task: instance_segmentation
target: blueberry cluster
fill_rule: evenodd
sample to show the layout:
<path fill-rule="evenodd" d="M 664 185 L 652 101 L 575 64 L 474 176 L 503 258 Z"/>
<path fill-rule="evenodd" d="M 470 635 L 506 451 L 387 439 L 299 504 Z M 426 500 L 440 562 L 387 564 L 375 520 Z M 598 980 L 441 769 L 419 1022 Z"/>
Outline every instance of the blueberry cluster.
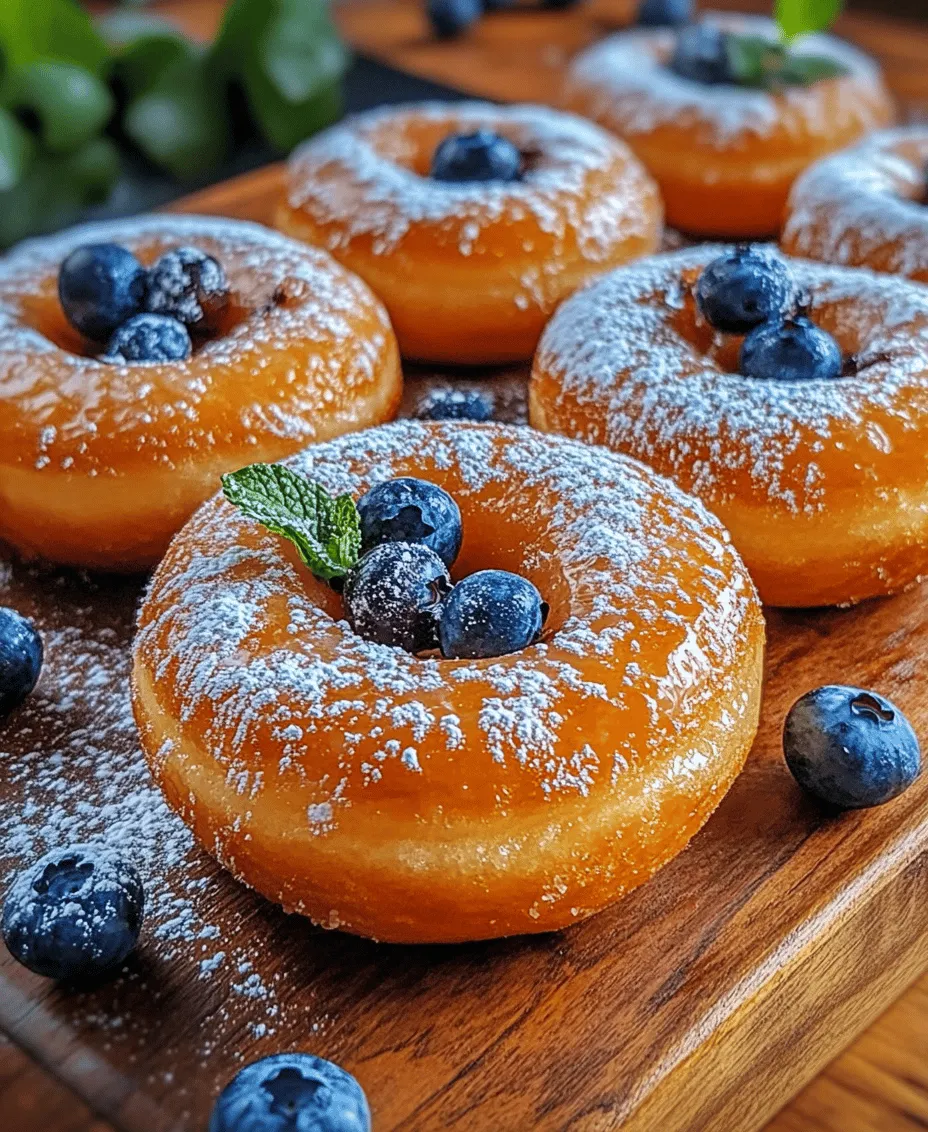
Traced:
<path fill-rule="evenodd" d="M 229 300 L 229 287 L 222 267 L 215 258 L 194 247 L 182 247 L 166 252 L 147 270 L 129 250 L 112 242 L 79 246 L 65 258 L 59 270 L 58 291 L 63 313 L 74 328 L 85 337 L 106 346 L 100 360 L 114 363 L 164 362 L 185 360 L 192 354 L 192 335 L 207 335 L 215 331 Z"/>
<path fill-rule="evenodd" d="M 828 380 L 841 377 L 846 362 L 838 342 L 809 318 L 807 305 L 802 301 L 788 264 L 782 258 L 763 249 L 745 245 L 724 254 L 710 263 L 701 274 L 696 284 L 696 298 L 699 309 L 711 326 L 724 333 L 746 335 L 740 353 L 740 371 L 744 376 L 765 380 L 793 381 Z"/>
<path fill-rule="evenodd" d="M 343 594 L 346 615 L 355 632 L 367 639 L 416 653 L 440 648 L 442 655 L 451 658 L 475 658 L 499 656 L 523 649 L 539 638 L 548 609 L 535 586 L 523 577 L 503 570 L 481 570 L 452 585 L 449 570 L 460 552 L 463 533 L 460 510 L 451 496 L 433 483 L 408 476 L 379 483 L 360 499 L 357 506 L 361 529 L 362 555 L 345 577 Z"/>

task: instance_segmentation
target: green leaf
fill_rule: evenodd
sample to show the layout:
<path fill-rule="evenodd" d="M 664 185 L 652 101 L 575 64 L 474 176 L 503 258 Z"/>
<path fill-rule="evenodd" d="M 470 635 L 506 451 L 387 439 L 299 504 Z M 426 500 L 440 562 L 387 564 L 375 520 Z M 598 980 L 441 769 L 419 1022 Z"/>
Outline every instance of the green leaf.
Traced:
<path fill-rule="evenodd" d="M 122 123 L 128 135 L 151 160 L 181 179 L 192 178 L 213 168 L 221 161 L 226 151 L 228 131 L 225 103 L 209 82 L 202 55 L 184 55 L 176 58 L 162 70 L 154 82 L 128 104 Z"/>
<path fill-rule="evenodd" d="M 789 50 L 785 45 L 773 42 L 763 37 L 729 33 L 725 40 L 730 68 L 739 85 L 775 91 L 786 86 L 809 86 L 822 79 L 831 78 L 845 74 L 847 69 L 836 60 L 822 56 L 803 54 Z"/>
<path fill-rule="evenodd" d="M 781 81 L 787 85 L 809 86 L 821 80 L 839 77 L 847 74 L 847 68 L 836 59 L 822 56 L 791 53 L 787 58 L 781 73 Z"/>
<path fill-rule="evenodd" d="M 265 136 L 277 148 L 285 152 L 312 133 L 335 121 L 342 111 L 341 80 L 348 63 L 348 54 L 333 24 L 325 0 L 233 0 L 227 7 L 221 28 L 210 54 L 210 67 L 223 82 L 237 82 L 243 88 L 252 114 Z"/>
<path fill-rule="evenodd" d="M 283 98 L 259 68 L 249 68 L 245 81 L 245 93 L 252 113 L 267 140 L 280 152 L 287 152 L 304 139 L 334 122 L 341 116 L 343 108 L 341 81 L 334 81 L 318 92 L 316 96 L 300 104 L 292 104 Z"/>
<path fill-rule="evenodd" d="M 799 36 L 828 29 L 833 25 L 843 7 L 843 0 L 775 0 L 774 17 L 787 44 Z"/>
<path fill-rule="evenodd" d="M 5 92 L 7 104 L 14 109 L 32 111 L 39 121 L 42 140 L 47 148 L 56 152 L 68 152 L 78 149 L 103 129 L 113 112 L 113 100 L 107 86 L 92 72 L 68 63 L 39 61 L 27 65 L 14 72 L 7 83 Z"/>
<path fill-rule="evenodd" d="M 221 477 L 225 497 L 249 517 L 256 520 L 269 530 L 290 540 L 296 547 L 302 560 L 316 577 L 328 581 L 345 575 L 357 561 L 361 545 L 360 522 L 355 503 L 349 494 L 335 498 L 320 484 L 309 480 L 280 465 L 255 464 Z"/>
<path fill-rule="evenodd" d="M 167 68 L 178 63 L 180 59 L 193 57 L 201 53 L 176 27 L 164 19 L 135 12 L 117 11 L 101 19 L 98 26 L 112 53 L 118 76 L 131 98 L 149 89 L 156 83 Z"/>
<path fill-rule="evenodd" d="M 41 59 L 70 63 L 86 69 L 99 76 L 103 73 L 108 61 L 107 47 L 86 11 L 74 0 L 0 0 L 0 50 L 12 68 L 22 67 Z"/>
<path fill-rule="evenodd" d="M 119 170 L 118 152 L 108 139 L 97 138 L 78 151 L 67 155 L 37 154 L 21 179 L 13 188 L 0 194 L 0 245 L 5 247 L 26 236 L 57 229 L 74 222 L 87 205 L 105 199 Z"/>
<path fill-rule="evenodd" d="M 0 107 L 0 193 L 13 189 L 22 179 L 32 157 L 34 146 L 31 137 L 16 119 L 4 109 Z"/>
<path fill-rule="evenodd" d="M 277 92 L 285 101 L 295 104 L 305 103 L 341 77 L 347 65 L 347 53 L 332 23 L 327 5 L 314 0 L 279 0 L 278 15 L 269 22 L 261 43 L 259 58 L 263 72 Z"/>

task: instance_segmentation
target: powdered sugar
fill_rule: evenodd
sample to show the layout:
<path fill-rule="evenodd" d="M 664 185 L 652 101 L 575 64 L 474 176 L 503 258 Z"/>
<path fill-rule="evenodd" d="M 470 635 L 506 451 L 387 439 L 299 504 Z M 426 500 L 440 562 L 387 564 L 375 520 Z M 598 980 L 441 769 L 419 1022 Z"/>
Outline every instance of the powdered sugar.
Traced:
<path fill-rule="evenodd" d="M 823 476 L 814 456 L 828 448 L 831 459 L 845 458 L 849 469 L 866 465 L 868 450 L 887 451 L 887 429 L 922 427 L 928 413 L 928 292 L 910 282 L 865 271 L 791 261 L 798 288 L 812 299 L 812 316 L 836 336 L 847 353 L 861 356 L 857 376 L 818 382 L 759 381 L 728 372 L 719 359 L 724 344 L 699 327 L 691 290 L 701 269 L 724 249 L 706 246 L 658 257 L 609 274 L 562 306 L 545 331 L 536 360 L 533 394 L 548 425 L 654 462 L 707 501 L 727 500 L 737 480 L 747 477 L 756 497 L 792 511 L 814 511 L 823 507 Z"/>
<path fill-rule="evenodd" d="M 388 108 L 356 116 L 305 143 L 290 157 L 289 202 L 292 208 L 305 211 L 322 227 L 321 238 L 335 252 L 357 236 L 368 237 L 375 256 L 394 254 L 418 226 L 427 226 L 434 246 L 456 249 L 461 258 L 498 255 L 488 231 L 496 225 L 530 231 L 524 223 L 528 217 L 553 247 L 545 252 L 526 244 L 524 257 L 539 270 L 574 244 L 581 258 L 592 263 L 607 260 L 618 242 L 648 226 L 639 189 L 644 176 L 635 163 L 631 169 L 617 167 L 614 182 L 591 194 L 590 177 L 628 154 L 623 144 L 584 119 L 539 106 L 502 107 L 476 102 L 457 105 L 425 103 Z M 451 133 L 488 129 L 507 135 L 529 158 L 527 173 L 517 182 L 447 183 L 425 176 L 431 154 L 421 154 L 412 133 L 424 129 L 436 142 Z M 540 280 L 525 277 L 526 303 Z"/>
<path fill-rule="evenodd" d="M 803 127 L 814 133 L 833 130 L 833 124 L 819 110 L 819 88 L 792 86 L 775 93 L 735 86 L 702 84 L 678 75 L 666 65 L 673 53 L 677 32 L 673 29 L 633 29 L 608 37 L 579 55 L 571 67 L 568 80 L 570 102 L 582 99 L 591 117 L 612 127 L 623 137 L 647 134 L 668 123 L 685 130 L 692 136 L 693 144 L 724 148 L 743 136 L 767 138 L 792 115 L 801 115 Z M 837 81 L 870 87 L 876 94 L 882 89 L 878 65 L 851 45 L 827 35 L 810 35 L 797 42 L 792 49 L 800 54 L 822 55 L 844 66 L 848 76 Z M 744 15 L 711 13 L 711 20 L 729 31 L 778 39 L 776 24 L 768 18 Z"/>
<path fill-rule="evenodd" d="M 782 242 L 792 253 L 835 263 L 862 265 L 928 282 L 928 174 L 928 129 L 922 125 L 877 133 L 858 145 L 822 161 L 805 173 L 793 188 Z"/>

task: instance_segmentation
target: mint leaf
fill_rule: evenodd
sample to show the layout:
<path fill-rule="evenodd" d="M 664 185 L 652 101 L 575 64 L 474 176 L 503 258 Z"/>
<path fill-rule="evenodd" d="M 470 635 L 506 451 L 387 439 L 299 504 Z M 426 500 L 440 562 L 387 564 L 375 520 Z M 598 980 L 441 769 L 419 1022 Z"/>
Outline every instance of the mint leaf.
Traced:
<path fill-rule="evenodd" d="M 358 559 L 361 541 L 360 522 L 354 501 L 350 495 L 334 497 L 320 484 L 309 480 L 280 465 L 255 464 L 221 477 L 225 497 L 245 514 L 275 533 L 287 538 L 296 546 L 302 560 L 316 577 L 328 581 L 345 575 Z"/>
<path fill-rule="evenodd" d="M 15 71 L 7 83 L 6 102 L 13 109 L 31 111 L 38 120 L 41 138 L 47 148 L 55 152 L 70 152 L 80 148 L 98 134 L 110 119 L 114 106 L 109 89 L 94 73 L 74 64 L 51 61 L 35 61 Z"/>
<path fill-rule="evenodd" d="M 843 7 L 843 0 L 775 0 L 774 17 L 787 44 L 799 36 L 828 29 L 833 25 Z"/>
<path fill-rule="evenodd" d="M 13 69 L 43 59 L 70 63 L 100 75 L 107 65 L 107 49 L 92 20 L 76 0 L 0 0 L 0 52 Z"/>
<path fill-rule="evenodd" d="M 794 52 L 783 44 L 770 41 L 764 37 L 729 33 L 724 40 L 731 72 L 741 86 L 770 90 L 776 90 L 788 86 L 808 86 L 823 79 L 837 77 L 846 73 L 846 68 L 839 62 L 828 57 Z"/>
<path fill-rule="evenodd" d="M 280 151 L 287 151 L 303 139 L 337 119 L 342 109 L 341 80 L 348 63 L 348 54 L 332 22 L 326 0 L 232 0 L 226 8 L 223 22 L 210 54 L 211 67 L 223 82 L 235 82 L 243 88 L 251 112 L 266 139 Z"/>
<path fill-rule="evenodd" d="M 848 73 L 846 67 L 836 60 L 825 56 L 798 54 L 793 53 L 788 56 L 781 73 L 781 80 L 784 84 L 808 86 L 825 79 L 840 77 Z"/>
<path fill-rule="evenodd" d="M 155 81 L 129 103 L 125 112 L 123 124 L 127 134 L 151 160 L 181 179 L 193 178 L 215 167 L 225 155 L 229 131 L 225 105 L 209 81 L 202 56 L 192 53 L 178 56 L 162 70 Z"/>
<path fill-rule="evenodd" d="M 20 182 L 25 173 L 33 154 L 34 145 L 31 137 L 16 119 L 0 106 L 0 193 L 10 190 Z"/>

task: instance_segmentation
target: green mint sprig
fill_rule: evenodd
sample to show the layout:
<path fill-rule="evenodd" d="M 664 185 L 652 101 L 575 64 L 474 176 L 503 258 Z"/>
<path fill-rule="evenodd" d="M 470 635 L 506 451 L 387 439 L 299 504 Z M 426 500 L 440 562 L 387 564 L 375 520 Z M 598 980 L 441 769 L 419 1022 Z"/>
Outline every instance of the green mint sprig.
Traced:
<path fill-rule="evenodd" d="M 259 522 L 269 530 L 290 540 L 296 547 L 302 560 L 315 576 L 326 581 L 343 577 L 358 561 L 361 543 L 360 519 L 353 498 L 348 493 L 334 498 L 323 485 L 299 475 L 284 466 L 258 463 L 222 476 L 222 486 L 225 497 L 247 516 Z"/>
<path fill-rule="evenodd" d="M 777 43 L 761 36 L 730 34 L 726 39 L 729 66 L 739 85 L 774 91 L 789 86 L 809 86 L 821 80 L 846 75 L 846 67 L 831 57 L 794 52 L 790 47 L 798 37 L 830 28 L 841 10 L 844 0 L 776 0 L 774 12 L 781 38 Z"/>

